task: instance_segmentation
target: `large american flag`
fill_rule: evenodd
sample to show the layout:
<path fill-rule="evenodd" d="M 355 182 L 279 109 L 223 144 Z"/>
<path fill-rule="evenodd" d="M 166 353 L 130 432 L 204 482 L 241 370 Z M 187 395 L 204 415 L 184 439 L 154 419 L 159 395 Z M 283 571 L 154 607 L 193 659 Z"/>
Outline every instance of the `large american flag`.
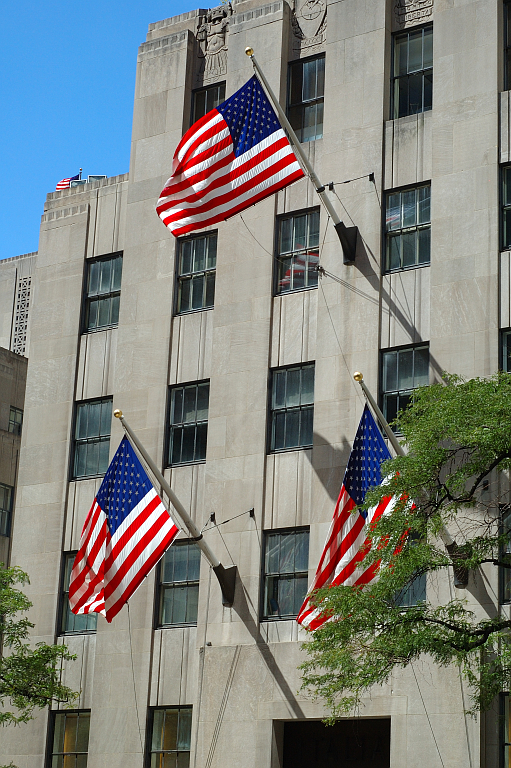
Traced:
<path fill-rule="evenodd" d="M 298 614 L 297 622 L 309 630 L 315 630 L 329 619 L 321 613 L 321 609 L 310 605 L 309 596 L 316 590 L 330 585 L 363 586 L 375 581 L 379 565 L 378 560 L 369 565 L 361 564 L 370 547 L 370 542 L 367 538 L 367 528 L 385 513 L 390 513 L 395 503 L 394 496 L 385 496 L 378 505 L 366 511 L 353 512 L 357 505 L 362 504 L 369 487 L 381 484 L 382 479 L 380 469 L 382 462 L 392 457 L 369 408 L 366 404 L 355 438 L 324 550 L 317 569 L 314 582 Z"/>
<path fill-rule="evenodd" d="M 201 118 L 185 133 L 174 154 L 173 174 L 166 184 L 157 203 L 157 214 L 176 237 L 229 218 L 290 184 L 304 175 L 276 115 L 257 78 L 254 76 L 232 96 Z"/>
<path fill-rule="evenodd" d="M 76 176 L 65 178 L 58 182 L 56 186 L 56 191 L 66 189 L 70 187 L 71 181 L 79 180 L 81 174 L 77 174 Z"/>
<path fill-rule="evenodd" d="M 177 528 L 156 492 L 126 436 L 122 441 L 106 473 L 83 527 L 79 548 L 72 570 L 69 592 L 70 607 L 74 614 L 101 613 L 110 622 L 120 610 L 162 556 L 178 532 Z"/>

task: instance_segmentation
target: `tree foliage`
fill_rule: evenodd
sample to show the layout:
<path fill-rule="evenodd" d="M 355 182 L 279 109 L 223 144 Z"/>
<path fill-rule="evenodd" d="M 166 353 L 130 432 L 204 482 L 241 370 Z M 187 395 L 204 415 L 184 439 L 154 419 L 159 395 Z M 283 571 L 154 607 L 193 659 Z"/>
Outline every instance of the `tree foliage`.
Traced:
<path fill-rule="evenodd" d="M 63 660 L 70 660 L 75 658 L 64 645 L 49 645 L 42 642 L 33 647 L 28 644 L 29 630 L 34 626 L 27 618 L 19 615 L 29 610 L 32 604 L 21 590 L 14 585 L 28 583 L 28 575 L 18 567 L 4 568 L 0 563 L 0 635 L 2 646 L 0 657 L 0 725 L 25 723 L 32 718 L 34 709 L 47 707 L 51 702 L 72 703 L 78 695 L 69 688 L 60 683 L 60 665 Z M 13 708 L 8 710 L 4 709 L 5 704 Z"/>
<path fill-rule="evenodd" d="M 473 578 L 468 590 L 452 588 L 452 571 L 468 568 L 470 574 L 501 566 L 511 579 L 511 558 L 503 553 L 510 538 L 502 526 L 502 518 L 510 503 L 511 435 L 511 374 L 499 373 L 490 378 L 465 380 L 448 374 L 443 382 L 416 390 L 413 403 L 395 420 L 408 454 L 389 460 L 382 467 L 385 483 L 368 491 L 362 508 L 371 507 L 390 493 L 399 499 L 391 515 L 381 517 L 368 534 L 372 545 L 363 563 L 381 560 L 378 582 L 363 589 L 338 586 L 317 591 L 313 600 L 331 620 L 314 632 L 304 646 L 309 658 L 302 664 L 304 688 L 325 699 L 333 716 L 352 711 L 372 686 L 387 682 L 395 669 L 405 667 L 426 654 L 439 666 L 458 664 L 469 683 L 473 699 L 472 711 L 489 708 L 496 694 L 511 687 L 511 622 L 496 609 L 488 614 L 477 602 Z M 400 606 L 398 595 L 421 574 L 428 574 L 427 600 L 406 609 Z M 446 526 L 458 545 L 450 556 L 440 537 Z M 450 584 L 443 574 L 451 573 Z"/>

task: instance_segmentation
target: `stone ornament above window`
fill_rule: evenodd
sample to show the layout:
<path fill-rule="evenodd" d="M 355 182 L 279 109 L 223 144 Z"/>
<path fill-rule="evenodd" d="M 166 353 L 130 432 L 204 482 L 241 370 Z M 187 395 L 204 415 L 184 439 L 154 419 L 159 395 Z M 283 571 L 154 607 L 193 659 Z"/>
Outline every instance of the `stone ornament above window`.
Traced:
<path fill-rule="evenodd" d="M 396 29 L 401 29 L 418 25 L 431 20 L 433 15 L 433 10 L 434 0 L 395 0 L 394 9 L 394 20 Z"/>
<path fill-rule="evenodd" d="M 197 40 L 199 44 L 199 54 L 200 64 L 197 79 L 204 83 L 225 75 L 227 71 L 227 37 L 229 18 L 232 14 L 232 7 L 230 3 L 210 9 L 198 19 Z"/>
<path fill-rule="evenodd" d="M 297 0 L 292 11 L 292 27 L 294 36 L 293 45 L 294 52 L 300 55 L 309 55 L 314 53 L 325 43 L 326 37 L 326 22 L 327 6 L 325 0 Z"/>

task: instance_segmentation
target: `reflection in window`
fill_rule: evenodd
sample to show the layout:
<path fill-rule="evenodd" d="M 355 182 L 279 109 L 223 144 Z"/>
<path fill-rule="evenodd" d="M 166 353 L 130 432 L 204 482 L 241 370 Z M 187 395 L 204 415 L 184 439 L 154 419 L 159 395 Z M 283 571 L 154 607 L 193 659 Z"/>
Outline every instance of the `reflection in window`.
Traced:
<path fill-rule="evenodd" d="M 159 626 L 164 626 L 190 624 L 196 624 L 197 620 L 200 567 L 200 551 L 196 545 L 185 541 L 186 542 L 177 542 L 168 549 L 160 565 L 160 581 Z"/>
<path fill-rule="evenodd" d="M 9 418 L 8 431 L 16 435 L 21 435 L 22 426 L 23 418 L 23 410 L 11 406 L 10 409 Z"/>
<path fill-rule="evenodd" d="M 53 735 L 50 768 L 86 768 L 88 755 L 90 712 L 86 711 L 53 713 Z"/>
<path fill-rule="evenodd" d="M 11 517 L 13 498 L 13 487 L 0 483 L 0 536 L 9 536 L 11 527 Z"/>
<path fill-rule="evenodd" d="M 118 325 L 122 267 L 122 254 L 116 254 L 110 257 L 87 262 L 87 284 L 86 293 L 85 324 L 84 331 L 90 331 L 97 330 Z"/>
<path fill-rule="evenodd" d="M 80 478 L 104 474 L 108 466 L 109 450 L 111 428 L 112 398 L 104 398 L 99 400 L 89 401 L 76 404 L 73 471 L 73 478 Z"/>
<path fill-rule="evenodd" d="M 393 113 L 394 118 L 425 112 L 432 108 L 433 49 L 433 25 L 430 24 L 422 28 L 408 31 L 394 36 L 393 91 L 394 106 Z"/>
<path fill-rule="evenodd" d="M 171 708 L 159 708 L 151 710 L 152 720 L 150 727 L 150 768 L 189 768 L 192 715 L 192 707 L 175 707 Z"/>
<path fill-rule="evenodd" d="M 177 295 L 177 313 L 185 313 L 213 307 L 214 303 L 217 244 L 217 232 L 203 236 L 195 236 L 179 242 L 178 276 Z"/>
<path fill-rule="evenodd" d="M 430 184 L 413 189 L 388 193 L 386 197 L 386 252 L 385 271 L 389 271 L 420 266 L 430 263 L 431 218 L 430 209 Z"/>
<path fill-rule="evenodd" d="M 276 262 L 277 284 L 277 293 L 285 293 L 318 286 L 319 244 L 319 208 L 309 212 L 280 218 L 278 224 L 279 228 L 278 239 L 278 253 Z"/>
<path fill-rule="evenodd" d="M 176 465 L 200 461 L 204 461 L 206 457 L 207 432 L 209 399 L 209 382 L 202 382 L 171 388 L 170 417 L 169 465 Z"/>
<path fill-rule="evenodd" d="M 207 87 L 196 90 L 193 94 L 192 123 L 194 123 L 199 119 L 205 115 L 211 110 L 215 108 L 225 100 L 225 82 L 211 85 Z"/>
<path fill-rule="evenodd" d="M 264 575 L 263 618 L 295 618 L 305 598 L 308 582 L 308 572 L 309 530 L 300 529 L 277 532 L 269 532 L 265 534 Z"/>
<path fill-rule="evenodd" d="M 288 95 L 288 119 L 300 142 L 306 142 L 322 138 L 323 134 L 323 115 L 325 71 L 325 56 L 323 54 L 313 58 L 292 62 L 289 66 Z"/>
<path fill-rule="evenodd" d="M 271 423 L 270 451 L 276 451 L 307 447 L 311 447 L 313 443 L 314 380 L 314 363 L 307 364 L 274 370 L 272 376 Z"/>
<path fill-rule="evenodd" d="M 413 390 L 418 387 L 428 385 L 429 381 L 429 349 L 427 345 L 383 352 L 382 359 L 383 366 L 382 389 L 383 414 L 388 422 L 392 422 L 400 411 L 407 407 L 411 399 Z"/>
<path fill-rule="evenodd" d="M 71 552 L 63 554 L 63 565 L 64 569 L 63 580 L 62 607 L 60 633 L 65 634 L 91 632 L 96 631 L 97 625 L 97 614 L 95 613 L 76 615 L 71 611 L 69 604 L 69 586 L 73 564 L 77 553 Z"/>
<path fill-rule="evenodd" d="M 500 511 L 501 515 L 501 533 L 505 538 L 505 543 L 501 546 L 500 559 L 504 562 L 511 564 L 511 510 L 509 505 L 501 505 Z M 500 567 L 501 599 L 501 603 L 511 603 L 511 568 Z"/>

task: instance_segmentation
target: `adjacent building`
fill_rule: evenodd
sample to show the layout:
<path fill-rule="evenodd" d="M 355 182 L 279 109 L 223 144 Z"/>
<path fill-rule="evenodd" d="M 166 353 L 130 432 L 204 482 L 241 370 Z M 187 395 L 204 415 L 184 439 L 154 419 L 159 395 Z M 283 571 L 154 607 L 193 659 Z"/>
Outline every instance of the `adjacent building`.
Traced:
<path fill-rule="evenodd" d="M 43 212 L 38 255 L 30 271 L 30 351 L 11 561 L 31 573 L 33 641 L 65 642 L 78 659 L 63 666 L 62 679 L 81 693 L 75 709 L 42 711 L 31 724 L 2 732 L 0 763 L 12 761 L 21 768 L 58 767 L 301 768 L 305 766 L 421 768 L 510 765 L 510 738 L 496 710 L 474 720 L 464 716 L 469 697 L 456 668 L 438 669 L 427 664 L 393 674 L 387 685 L 374 690 L 360 711 L 327 730 L 324 705 L 300 691 L 301 642 L 306 638 L 294 620 L 321 553 L 363 403 L 352 373 L 359 369 L 390 420 L 418 385 L 437 380 L 445 369 L 467 377 L 491 375 L 499 366 L 509 367 L 508 337 L 511 327 L 511 112 L 507 23 L 509 6 L 499 0 L 272 0 L 245 0 L 154 22 L 139 50 L 129 173 L 49 194 Z M 307 178 L 224 223 L 176 241 L 155 215 L 155 203 L 171 170 L 173 151 L 189 125 L 234 92 L 253 74 L 244 48 L 252 46 L 342 219 L 360 230 L 356 259 L 346 265 L 334 228 Z M 122 431 L 112 409 L 120 408 L 223 563 L 238 566 L 234 606 L 222 606 L 219 584 L 184 533 L 110 626 L 101 618 L 72 616 L 65 601 L 71 566 L 85 518 Z M 478 614 L 509 613 L 509 601 L 493 571 L 474 576 L 463 595 Z M 454 589 L 451 573 L 425 583 L 433 599 L 447 599 Z M 2 297 L 2 337 L 13 343 L 12 312 Z M 6 294 L 17 303 L 20 277 L 14 277 Z"/>

